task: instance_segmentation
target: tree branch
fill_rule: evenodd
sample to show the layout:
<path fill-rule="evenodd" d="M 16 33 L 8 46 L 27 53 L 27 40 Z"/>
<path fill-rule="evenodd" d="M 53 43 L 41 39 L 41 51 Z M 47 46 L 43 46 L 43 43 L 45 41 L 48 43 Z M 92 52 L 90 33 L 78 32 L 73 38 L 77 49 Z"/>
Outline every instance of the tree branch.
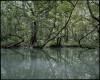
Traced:
<path fill-rule="evenodd" d="M 89 0 L 87 0 L 87 5 L 92 18 L 99 22 L 99 18 L 96 18 L 92 12 L 92 9 L 91 11 Z"/>
<path fill-rule="evenodd" d="M 75 7 L 74 7 L 70 14 L 70 15 L 67 21 L 64 26 L 65 27 L 62 27 L 60 31 L 56 34 L 57 35 L 47 41 L 47 42 L 40 47 L 42 48 L 48 43 L 52 40 L 56 38 L 61 31 L 65 28 L 66 28 L 67 25 L 70 20 L 72 13 Z M 78 2 L 78 0 L 75 5 L 76 7 L 76 5 Z"/>
<path fill-rule="evenodd" d="M 78 43 L 79 42 L 80 47 L 82 47 L 81 42 L 81 40 L 85 38 L 87 36 L 94 31 L 95 31 L 96 28 L 97 30 L 99 23 L 98 26 L 97 24 L 93 30 L 89 32 L 84 36 L 80 39 L 79 39 Z"/>
<path fill-rule="evenodd" d="M 21 43 L 24 42 L 24 39 L 21 37 L 17 35 L 10 34 L 6 34 L 7 38 L 9 38 L 9 36 L 15 36 L 21 39 L 22 40 L 12 45 L 8 46 L 2 46 L 0 47 L 8 48 L 16 46 Z"/>

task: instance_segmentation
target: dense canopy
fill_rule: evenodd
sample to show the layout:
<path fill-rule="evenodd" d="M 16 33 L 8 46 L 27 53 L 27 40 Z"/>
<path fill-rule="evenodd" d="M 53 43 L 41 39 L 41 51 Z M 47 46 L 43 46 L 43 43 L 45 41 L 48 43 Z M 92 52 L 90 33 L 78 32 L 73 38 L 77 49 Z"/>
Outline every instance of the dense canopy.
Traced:
<path fill-rule="evenodd" d="M 90 0 L 92 1 L 86 0 L 82 0 L 84 1 L 78 0 L 70 0 L 62 1 L 63 0 L 56 1 L 54 0 L 48 1 L 43 0 L 45 1 L 40 0 L 42 1 L 1 1 L 1 46 L 4 47 L 24 46 L 38 47 L 51 46 L 66 46 L 70 45 L 83 47 L 82 46 L 94 47 L 98 47 L 99 39 L 99 1 L 95 0 Z"/>

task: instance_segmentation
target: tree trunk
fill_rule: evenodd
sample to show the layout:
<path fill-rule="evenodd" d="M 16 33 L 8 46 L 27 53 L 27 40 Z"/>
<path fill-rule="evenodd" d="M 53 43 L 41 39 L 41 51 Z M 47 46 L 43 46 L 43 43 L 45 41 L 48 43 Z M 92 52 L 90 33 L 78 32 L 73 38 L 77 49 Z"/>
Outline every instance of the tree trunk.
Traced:
<path fill-rule="evenodd" d="M 60 46 L 61 46 L 61 37 L 58 37 L 57 40 L 57 44 L 55 45 Z"/>
<path fill-rule="evenodd" d="M 34 22 L 32 22 L 31 29 L 31 33 L 30 46 L 32 47 L 37 46 L 37 25 L 35 20 Z"/>

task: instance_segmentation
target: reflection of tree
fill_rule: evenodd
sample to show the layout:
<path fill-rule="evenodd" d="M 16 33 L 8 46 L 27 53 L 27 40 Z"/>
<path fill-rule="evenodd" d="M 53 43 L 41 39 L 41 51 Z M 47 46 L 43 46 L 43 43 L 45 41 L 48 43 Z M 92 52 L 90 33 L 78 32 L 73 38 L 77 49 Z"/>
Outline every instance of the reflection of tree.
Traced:
<path fill-rule="evenodd" d="M 81 49 L 76 50 L 78 49 L 66 49 L 58 48 L 54 48 L 52 49 L 39 49 L 29 50 L 31 49 L 24 50 L 20 51 L 22 50 L 17 51 L 16 49 L 13 49 L 11 53 L 16 53 L 13 58 L 11 57 L 8 58 L 8 57 L 3 58 L 3 60 L 6 60 L 4 61 L 6 62 L 2 61 L 4 70 L 8 71 L 7 72 L 6 76 L 7 75 L 9 77 L 13 77 L 13 76 L 18 78 L 22 78 L 22 77 L 27 79 L 30 78 L 30 79 L 34 78 L 38 79 L 43 78 L 51 78 L 49 79 L 54 78 L 54 79 L 63 78 L 69 79 L 82 78 L 87 78 L 83 76 L 85 76 L 85 74 L 89 74 L 92 78 L 98 77 L 98 72 L 97 75 L 91 65 L 87 62 L 86 62 L 82 59 L 85 57 L 81 55 L 85 54 L 84 52 L 87 52 L 87 55 L 88 53 L 87 51 L 90 49 L 79 50 Z M 12 62 L 6 67 L 7 64 L 4 63 L 8 63 L 8 62 Z M 20 58 L 22 61 L 19 60 L 19 57 L 20 56 L 25 56 Z M 87 56 L 88 59 L 91 56 Z M 18 58 L 15 59 L 15 57 L 18 57 Z M 18 60 L 18 62 L 15 61 Z M 16 55 L 17 53 L 18 55 Z"/>
<path fill-rule="evenodd" d="M 31 64 L 30 70 L 31 70 L 29 75 L 28 75 L 29 77 L 31 73 L 31 77 L 32 79 L 34 74 L 35 77 L 33 78 L 38 78 L 40 73 L 40 71 L 38 72 L 37 70 L 39 69 L 38 64 L 37 60 L 38 62 L 38 53 L 41 51 L 37 49 L 32 50 L 32 49 L 29 50 L 30 56 L 32 60 L 30 64 Z"/>
<path fill-rule="evenodd" d="M 22 53 L 17 51 L 13 49 L 9 49 L 9 50 L 15 52 L 13 53 L 21 55 L 24 60 L 24 54 L 22 54 Z"/>
<path fill-rule="evenodd" d="M 54 70 L 52 65 L 50 61 L 50 59 L 53 59 L 55 62 L 58 61 L 49 55 L 48 54 L 45 50 L 42 49 L 42 51 L 45 55 L 48 61 L 49 61 L 50 67 L 49 67 L 52 71 L 52 73 L 55 79 L 55 70 Z"/>
<path fill-rule="evenodd" d="M 50 56 L 47 51 L 43 50 L 42 50 L 46 57 L 49 62 L 50 66 L 50 68 L 52 71 L 54 78 L 57 78 L 54 76 L 58 76 L 56 75 L 56 71 L 54 67 L 53 65 L 52 67 L 53 63 L 49 61 L 51 60 L 51 59 L 55 61 L 56 64 L 57 64 L 61 63 L 60 64 L 62 63 L 62 60 L 63 60 L 65 64 L 65 68 L 66 68 L 66 64 L 68 63 L 69 64 L 67 60 L 61 56 L 62 54 L 61 53 L 61 49 L 54 49 L 52 50 L 56 51 L 57 55 L 57 58 L 56 59 Z M 66 73 L 67 73 L 66 70 L 62 71 Z M 56 68 L 60 66 L 60 65 L 57 66 L 57 65 L 56 66 L 55 64 Z M 68 78 L 68 75 L 65 74 L 67 78 Z M 62 65 L 63 65 L 64 64 L 62 64 Z M 62 75 L 62 74 L 61 73 L 61 75 Z"/>
<path fill-rule="evenodd" d="M 50 59 L 53 59 L 54 60 L 56 64 L 57 64 L 61 63 L 59 64 L 61 65 L 56 65 L 56 69 L 57 67 L 61 67 L 62 69 L 62 66 L 66 66 L 63 68 L 67 69 L 70 69 L 71 72 L 69 72 L 66 70 L 62 72 L 67 73 L 69 74 L 65 74 L 68 79 L 69 75 L 73 77 L 77 77 L 76 73 L 77 74 L 81 75 L 79 76 L 81 77 L 85 75 L 86 73 L 85 71 L 87 71 L 85 70 L 91 71 L 87 73 L 88 74 L 92 76 L 93 74 L 93 77 L 99 77 L 96 75 L 99 75 L 94 72 L 96 71 L 93 71 L 93 66 L 89 65 L 90 64 L 86 62 L 81 59 L 81 55 L 85 52 L 91 49 L 85 49 L 80 51 L 78 50 L 79 51 L 71 50 L 66 50 L 66 53 L 63 58 L 63 53 L 61 49 L 53 49 L 55 53 L 54 54 L 56 53 L 57 57 L 50 57 L 52 56 L 48 54 L 49 52 L 50 51 L 46 51 L 44 52 L 49 61 L 50 65 L 54 64 L 51 62 L 50 63 Z M 50 66 L 52 69 L 53 67 L 52 71 L 54 74 L 53 69 L 56 73 L 56 70 L 53 68 L 55 67 Z M 85 64 L 87 66 L 84 71 Z M 83 72 L 81 72 L 82 69 Z M 69 53 L 69 57 L 68 55 Z M 57 76 L 56 74 L 55 76 Z"/>
<path fill-rule="evenodd" d="M 15 72 L 18 72 L 18 65 L 20 65 L 20 64 L 23 61 L 22 59 L 23 59 L 23 56 L 25 55 L 21 54 L 21 53 L 13 49 L 7 49 L 7 52 L 6 53 L 10 55 L 6 55 L 2 58 L 3 60 L 1 61 L 2 62 L 2 65 L 1 66 L 4 68 L 5 71 L 6 71 L 5 77 L 4 78 L 8 79 L 9 78 L 9 79 L 14 77 L 17 77 L 17 76 L 20 77 L 20 76 L 18 76 L 18 74 L 16 75 Z M 21 61 L 20 60 L 18 62 L 16 61 L 16 57 L 20 57 L 21 56 Z M 16 53 L 21 55 L 20 56 L 19 55 L 16 55 Z M 7 52 L 8 52 L 8 53 Z M 13 55 L 14 54 L 14 55 Z M 19 59 L 19 58 L 18 58 Z"/>
<path fill-rule="evenodd" d="M 59 49 L 55 49 L 57 53 L 58 60 L 61 61 L 61 48 Z"/>
<path fill-rule="evenodd" d="M 85 54 L 83 53 L 90 50 L 91 49 L 87 49 L 80 51 L 80 52 L 78 56 L 79 60 L 88 67 L 89 67 L 90 71 L 96 76 L 97 76 L 96 72 L 92 71 L 94 70 L 93 67 L 94 66 L 89 65 L 88 62 L 84 61 L 81 57 L 82 54 Z M 88 53 L 87 52 L 87 54 L 88 54 Z"/>
<path fill-rule="evenodd" d="M 8 77 L 10 77 L 10 75 L 12 76 L 13 74 L 14 78 L 21 78 L 24 77 L 24 78 L 29 78 L 29 76 L 30 76 L 30 78 L 33 77 L 29 75 L 32 74 L 32 72 L 35 72 L 33 71 L 34 70 L 32 66 L 31 56 L 33 56 L 33 55 L 31 55 L 31 52 L 30 52 L 31 50 L 28 50 L 27 52 L 22 52 L 19 50 L 18 52 L 16 49 L 8 49 L 14 53 L 14 55 L 16 55 L 18 54 L 23 57 L 21 58 L 22 60 L 21 61 L 18 61 L 18 63 L 14 63 L 12 64 L 11 62 L 10 66 L 7 67 L 8 69 L 6 69 L 7 70 L 7 72 L 10 72 L 6 74 L 8 75 Z M 15 57 L 18 57 L 18 56 L 15 56 Z M 16 66 L 13 65 L 16 64 Z M 9 76 L 8 74 L 10 74 Z M 13 77 L 11 77 L 12 79 Z M 12 70 L 10 71 L 10 70 Z M 28 74 L 28 73 L 30 73 Z M 15 60 L 16 61 L 16 60 Z M 9 71 L 8 71 L 9 70 Z"/>

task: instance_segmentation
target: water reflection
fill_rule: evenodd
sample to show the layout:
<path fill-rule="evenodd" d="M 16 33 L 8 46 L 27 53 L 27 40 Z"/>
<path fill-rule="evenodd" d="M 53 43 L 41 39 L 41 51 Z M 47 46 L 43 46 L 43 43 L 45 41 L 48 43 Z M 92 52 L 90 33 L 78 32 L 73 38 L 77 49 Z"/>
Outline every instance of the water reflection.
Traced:
<path fill-rule="evenodd" d="M 99 54 L 98 49 L 92 49 L 94 50 L 75 48 L 76 49 L 68 48 L 48 48 L 41 50 L 43 49 L 35 49 L 31 50 L 29 49 L 22 49 L 18 48 L 20 49 L 1 49 L 1 78 L 4 79 L 98 79 L 99 77 Z"/>

